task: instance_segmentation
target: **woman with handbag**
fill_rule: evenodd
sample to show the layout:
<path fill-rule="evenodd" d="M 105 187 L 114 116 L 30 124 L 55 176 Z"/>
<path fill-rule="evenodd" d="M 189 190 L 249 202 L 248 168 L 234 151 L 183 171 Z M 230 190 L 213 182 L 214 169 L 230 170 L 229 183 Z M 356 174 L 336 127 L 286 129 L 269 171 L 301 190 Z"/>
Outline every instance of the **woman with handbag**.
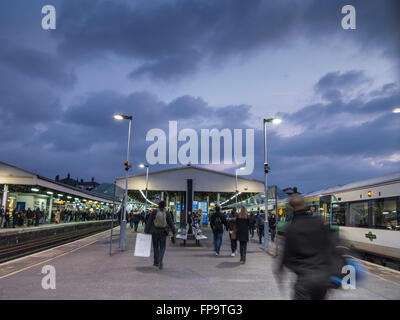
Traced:
<path fill-rule="evenodd" d="M 245 207 L 242 207 L 240 212 L 237 217 L 236 222 L 236 239 L 239 240 L 240 246 L 240 251 L 241 259 L 240 261 L 243 265 L 246 261 L 247 243 L 249 240 L 249 234 L 248 232 L 250 223 L 249 222 L 248 213 Z"/>

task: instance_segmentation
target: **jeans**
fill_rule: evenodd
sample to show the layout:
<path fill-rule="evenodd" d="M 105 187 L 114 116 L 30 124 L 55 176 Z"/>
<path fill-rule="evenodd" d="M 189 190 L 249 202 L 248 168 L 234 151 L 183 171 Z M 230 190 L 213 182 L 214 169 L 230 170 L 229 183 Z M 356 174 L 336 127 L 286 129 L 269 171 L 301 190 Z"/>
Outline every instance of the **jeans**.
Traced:
<path fill-rule="evenodd" d="M 231 242 L 231 247 L 232 253 L 235 253 L 237 249 L 237 242 L 236 238 L 234 241 L 231 236 L 233 235 L 230 232 L 229 234 Z"/>
<path fill-rule="evenodd" d="M 134 222 L 134 228 L 135 232 L 137 232 L 139 224 L 139 222 Z"/>
<path fill-rule="evenodd" d="M 254 236 L 254 231 L 255 227 L 254 226 L 250 226 L 249 230 L 250 228 L 250 232 L 252 239 Z"/>
<path fill-rule="evenodd" d="M 275 228 L 271 228 L 270 230 L 271 234 L 271 241 L 274 242 L 275 241 L 276 229 Z"/>
<path fill-rule="evenodd" d="M 164 255 L 166 248 L 166 236 L 164 233 L 163 235 L 153 234 L 152 237 L 153 246 L 154 256 L 154 263 L 155 265 L 159 265 L 162 263 Z"/>
<path fill-rule="evenodd" d="M 262 243 L 262 239 L 264 235 L 264 228 L 258 227 L 257 230 L 257 232 L 259 236 L 259 241 L 260 245 Z"/>
<path fill-rule="evenodd" d="M 220 249 L 222 242 L 223 233 L 218 233 L 214 232 L 214 248 L 216 253 L 219 254 L 220 250 Z"/>
<path fill-rule="evenodd" d="M 134 224 L 132 219 L 129 221 L 130 225 L 131 230 L 133 228 L 133 224 Z"/>
<path fill-rule="evenodd" d="M 240 254 L 241 258 L 240 261 L 246 261 L 247 244 L 247 241 L 240 241 Z"/>

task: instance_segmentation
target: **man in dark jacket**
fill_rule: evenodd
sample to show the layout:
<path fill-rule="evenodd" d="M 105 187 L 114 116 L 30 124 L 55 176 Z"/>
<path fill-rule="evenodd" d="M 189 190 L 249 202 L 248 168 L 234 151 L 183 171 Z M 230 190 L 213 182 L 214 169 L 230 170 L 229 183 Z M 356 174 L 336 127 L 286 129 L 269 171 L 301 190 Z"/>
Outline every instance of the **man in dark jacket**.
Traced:
<path fill-rule="evenodd" d="M 269 230 L 271 234 L 271 241 L 273 242 L 275 241 L 276 229 L 276 217 L 274 213 L 271 213 L 270 217 L 268 218 Z"/>
<path fill-rule="evenodd" d="M 285 237 L 285 244 L 282 258 L 276 274 L 279 281 L 284 267 L 286 267 L 297 274 L 297 281 L 294 287 L 294 299 L 299 300 L 319 300 L 325 297 L 327 290 L 329 281 L 330 255 L 330 245 L 329 230 L 325 227 L 321 218 L 317 216 L 310 216 L 305 206 L 304 201 L 300 195 L 295 194 L 290 197 L 289 206 L 294 215 L 292 222 L 288 228 Z"/>
<path fill-rule="evenodd" d="M 215 211 L 215 213 L 211 216 L 210 221 L 211 228 L 213 231 L 214 239 L 214 243 L 215 255 L 218 256 L 220 251 L 220 249 L 222 242 L 223 232 L 223 228 L 224 224 L 226 227 L 226 220 L 225 216 L 221 213 L 220 208 L 219 206 L 216 206 Z"/>
<path fill-rule="evenodd" d="M 152 238 L 154 255 L 154 266 L 159 267 L 159 269 L 163 269 L 163 259 L 166 248 L 166 239 L 168 235 L 168 226 L 175 237 L 176 231 L 170 214 L 168 214 L 165 208 L 165 201 L 160 201 L 159 205 L 157 210 L 153 210 L 149 215 L 147 223 L 146 221 L 145 232 L 147 234 L 152 234 Z"/>
<path fill-rule="evenodd" d="M 260 245 L 262 243 L 262 239 L 264 236 L 264 230 L 265 214 L 261 213 L 263 212 L 261 210 L 256 220 L 256 221 L 257 232 L 259 237 L 259 241 Z"/>

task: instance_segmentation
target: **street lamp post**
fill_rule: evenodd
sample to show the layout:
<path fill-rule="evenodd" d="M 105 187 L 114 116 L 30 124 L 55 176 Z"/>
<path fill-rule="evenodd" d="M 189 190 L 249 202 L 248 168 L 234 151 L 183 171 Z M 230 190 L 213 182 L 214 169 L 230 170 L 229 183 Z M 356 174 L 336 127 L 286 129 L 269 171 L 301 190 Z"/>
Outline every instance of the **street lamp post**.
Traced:
<path fill-rule="evenodd" d="M 125 185 L 124 209 L 123 214 L 123 220 L 121 221 L 120 232 L 120 250 L 125 252 L 126 248 L 126 212 L 127 208 L 128 186 L 128 180 L 129 170 L 131 167 L 130 163 L 129 165 L 130 149 L 131 131 L 132 123 L 132 116 L 129 116 L 117 114 L 118 115 L 114 115 L 114 118 L 118 120 L 129 120 L 128 142 L 127 155 L 127 159 L 125 163 L 124 162 L 126 174 Z"/>
<path fill-rule="evenodd" d="M 147 205 L 148 199 L 147 201 L 148 191 L 148 179 L 149 165 L 147 164 L 140 164 L 139 167 L 144 168 L 145 166 L 146 170 L 146 188 L 145 193 L 146 201 L 145 212 L 147 209 Z"/>
<path fill-rule="evenodd" d="M 279 124 L 283 120 L 276 118 L 272 118 L 268 119 L 264 119 L 263 123 L 264 135 L 264 167 L 265 179 L 264 188 L 265 196 L 264 200 L 265 204 L 265 218 L 264 227 L 265 233 L 267 236 L 268 228 L 268 221 L 267 217 L 268 211 L 268 186 L 267 175 L 270 169 L 270 168 L 267 161 L 267 133 L 266 131 L 267 127 L 267 123 Z M 267 251 L 268 243 L 268 238 L 266 235 L 265 240 L 265 248 Z"/>

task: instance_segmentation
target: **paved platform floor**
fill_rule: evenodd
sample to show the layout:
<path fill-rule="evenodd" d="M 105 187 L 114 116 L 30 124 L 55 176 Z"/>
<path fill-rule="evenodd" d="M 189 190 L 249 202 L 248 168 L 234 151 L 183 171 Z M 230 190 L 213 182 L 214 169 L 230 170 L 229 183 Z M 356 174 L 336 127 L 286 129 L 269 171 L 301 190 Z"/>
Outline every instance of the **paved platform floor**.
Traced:
<path fill-rule="evenodd" d="M 215 257 L 212 248 L 212 239 L 205 240 L 199 248 L 191 242 L 184 248 L 179 240 L 175 245 L 168 241 L 163 270 L 158 270 L 152 266 L 152 258 L 134 257 L 133 252 L 136 234 L 128 227 L 127 251 L 121 253 L 118 248 L 119 240 L 118 228 L 116 228 L 113 243 L 113 254 L 109 256 L 109 231 L 105 232 L 36 254 L 5 263 L 0 265 L 0 299 L 173 299 L 220 299 L 224 300 L 239 299 L 290 299 L 293 282 L 295 278 L 292 274 L 286 272 L 282 286 L 278 286 L 272 271 L 276 263 L 277 259 L 263 251 L 263 246 L 253 239 L 249 244 L 246 265 L 239 265 L 239 256 L 231 257 L 228 234 L 224 232 L 224 239 L 220 256 Z M 366 263 L 366 278 L 355 290 L 335 290 L 329 293 L 328 299 L 400 299 L 400 273 L 386 268 Z M 41 285 L 44 276 L 41 272 L 43 265 L 53 265 L 56 270 L 56 290 L 44 290 Z M 139 232 L 143 231 L 141 226 Z M 209 231 L 204 232 L 209 235 Z"/>

